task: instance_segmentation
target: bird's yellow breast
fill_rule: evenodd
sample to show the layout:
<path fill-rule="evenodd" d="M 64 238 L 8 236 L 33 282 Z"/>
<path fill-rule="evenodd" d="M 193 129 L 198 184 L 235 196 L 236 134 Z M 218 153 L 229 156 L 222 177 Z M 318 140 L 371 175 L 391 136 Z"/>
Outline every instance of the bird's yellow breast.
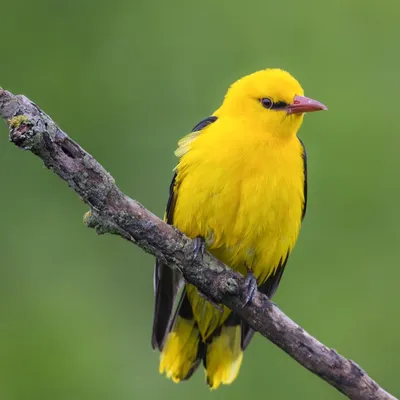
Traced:
<path fill-rule="evenodd" d="M 273 272 L 294 246 L 299 232 L 304 201 L 304 175 L 303 148 L 297 137 L 283 138 L 267 135 L 261 131 L 249 132 L 237 122 L 224 122 L 216 121 L 193 141 L 189 151 L 183 155 L 177 168 L 176 187 L 176 203 L 173 218 L 174 225 L 192 238 L 200 236 L 205 238 L 209 250 L 223 262 L 242 273 L 246 273 L 246 268 L 252 269 L 261 284 Z"/>

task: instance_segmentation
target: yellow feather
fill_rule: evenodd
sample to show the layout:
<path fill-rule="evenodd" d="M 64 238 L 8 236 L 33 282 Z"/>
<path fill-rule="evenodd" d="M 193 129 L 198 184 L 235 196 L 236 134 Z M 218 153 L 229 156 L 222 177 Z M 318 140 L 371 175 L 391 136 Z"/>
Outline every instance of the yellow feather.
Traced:
<path fill-rule="evenodd" d="M 199 343 L 199 332 L 194 321 L 192 320 L 188 320 L 178 317 L 172 332 L 169 333 L 163 350 L 160 357 L 160 362 L 159 371 L 161 374 L 165 372 L 167 377 L 172 379 L 176 383 L 185 378 L 188 374 L 194 362 L 195 362 Z"/>
<path fill-rule="evenodd" d="M 211 389 L 216 389 L 222 384 L 231 384 L 236 377 L 239 371 L 243 356 L 241 345 L 240 326 L 229 327 L 223 326 L 220 335 L 215 337 L 207 348 L 206 361 L 207 368 L 206 371 L 206 379 Z"/>
<path fill-rule="evenodd" d="M 178 141 L 178 147 L 175 151 L 174 153 L 176 157 L 180 158 L 186 154 L 190 149 L 190 146 L 193 141 L 198 137 L 201 131 L 196 131 L 191 133 L 190 133 L 182 138 Z"/>
<path fill-rule="evenodd" d="M 201 336 L 204 341 L 210 336 L 220 324 L 224 322 L 229 315 L 231 311 L 225 306 L 221 306 L 224 308 L 222 313 L 202 297 L 198 293 L 196 288 L 192 285 L 188 284 L 187 287 L 187 294 L 192 307 L 193 312 L 200 331 Z"/>

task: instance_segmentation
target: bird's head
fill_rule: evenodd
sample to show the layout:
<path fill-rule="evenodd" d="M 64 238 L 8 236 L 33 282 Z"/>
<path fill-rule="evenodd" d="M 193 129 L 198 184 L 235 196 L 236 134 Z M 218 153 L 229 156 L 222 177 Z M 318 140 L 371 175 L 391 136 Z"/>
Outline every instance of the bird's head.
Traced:
<path fill-rule="evenodd" d="M 229 115 L 242 120 L 245 120 L 246 124 L 256 126 L 274 135 L 284 136 L 288 137 L 296 134 L 301 125 L 303 119 L 304 113 L 324 110 L 328 110 L 325 105 L 317 101 L 304 96 L 304 92 L 297 80 L 286 71 L 279 69 L 265 69 L 246 76 L 238 80 L 229 88 L 222 105 L 218 111 L 218 115 Z"/>

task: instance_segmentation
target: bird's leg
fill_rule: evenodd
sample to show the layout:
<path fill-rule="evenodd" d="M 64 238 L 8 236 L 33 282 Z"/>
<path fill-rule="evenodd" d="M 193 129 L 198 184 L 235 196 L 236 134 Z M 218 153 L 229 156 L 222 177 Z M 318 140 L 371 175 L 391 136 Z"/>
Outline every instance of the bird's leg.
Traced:
<path fill-rule="evenodd" d="M 205 251 L 205 241 L 203 237 L 199 236 L 193 239 L 193 255 L 192 262 L 193 262 L 197 260 L 202 259 Z"/>
<path fill-rule="evenodd" d="M 244 307 L 254 299 L 258 287 L 257 280 L 253 273 L 249 268 L 247 274 L 248 275 L 246 275 L 243 288 L 243 292 L 242 296 L 244 301 L 243 307 Z"/>

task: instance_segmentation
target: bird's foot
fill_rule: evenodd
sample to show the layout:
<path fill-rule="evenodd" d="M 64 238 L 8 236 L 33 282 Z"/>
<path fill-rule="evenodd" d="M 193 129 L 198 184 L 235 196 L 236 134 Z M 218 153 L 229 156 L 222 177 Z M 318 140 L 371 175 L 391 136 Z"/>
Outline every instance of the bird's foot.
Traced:
<path fill-rule="evenodd" d="M 223 308 L 221 304 L 219 304 L 212 299 L 208 296 L 198 290 L 198 293 L 200 296 L 201 297 L 211 304 L 215 309 L 221 313 L 223 312 Z"/>
<path fill-rule="evenodd" d="M 250 303 L 254 298 L 257 292 L 258 284 L 257 285 L 257 280 L 252 271 L 248 270 L 248 272 L 245 278 L 242 297 L 244 301 L 243 307 L 244 307 Z"/>
<path fill-rule="evenodd" d="M 200 236 L 193 239 L 193 253 L 192 262 L 197 261 L 195 260 L 200 260 L 203 258 L 205 251 L 205 240 Z"/>

